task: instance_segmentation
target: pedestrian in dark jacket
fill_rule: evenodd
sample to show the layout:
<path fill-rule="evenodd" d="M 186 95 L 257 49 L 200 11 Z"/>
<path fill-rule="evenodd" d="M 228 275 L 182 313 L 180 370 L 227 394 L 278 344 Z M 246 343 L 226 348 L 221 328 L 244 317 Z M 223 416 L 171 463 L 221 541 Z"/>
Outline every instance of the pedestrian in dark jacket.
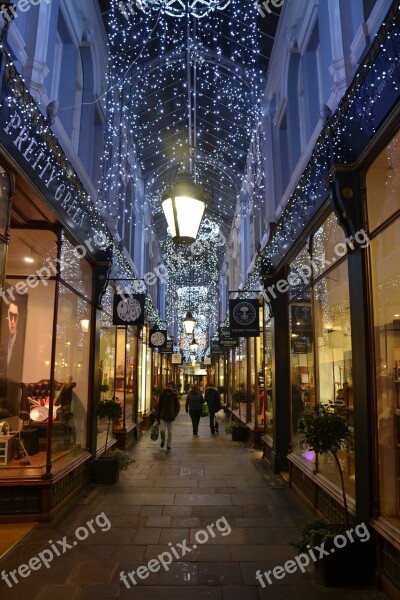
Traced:
<path fill-rule="evenodd" d="M 207 385 L 205 392 L 205 400 L 208 406 L 209 412 L 211 434 L 219 433 L 219 427 L 218 423 L 215 418 L 215 413 L 219 411 L 222 407 L 219 394 L 217 389 L 211 385 Z"/>
<path fill-rule="evenodd" d="M 171 451 L 172 431 L 172 425 L 180 410 L 180 403 L 177 394 L 172 389 L 172 383 L 168 383 L 166 387 L 161 394 L 159 398 L 159 401 L 155 410 L 155 415 L 157 420 L 160 424 L 161 442 L 161 448 L 163 448 L 165 444 L 165 431 L 168 430 L 167 445 L 167 451 Z"/>
<path fill-rule="evenodd" d="M 187 393 L 186 402 L 186 413 L 190 412 L 189 413 L 190 417 L 192 421 L 193 431 L 193 435 L 196 436 L 198 435 L 198 428 L 201 415 L 201 411 L 203 402 L 203 395 L 194 384 L 191 386 L 191 390 Z"/>

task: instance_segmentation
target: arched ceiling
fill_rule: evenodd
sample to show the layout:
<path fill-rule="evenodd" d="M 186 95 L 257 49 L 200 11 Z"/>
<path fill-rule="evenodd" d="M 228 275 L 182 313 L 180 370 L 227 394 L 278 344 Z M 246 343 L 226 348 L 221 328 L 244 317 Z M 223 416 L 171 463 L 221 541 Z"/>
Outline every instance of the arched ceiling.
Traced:
<path fill-rule="evenodd" d="M 135 144 L 135 150 L 146 192 L 152 211 L 157 234 L 161 241 L 166 238 L 166 223 L 161 207 L 161 195 L 164 188 L 173 181 L 186 155 L 190 116 L 197 180 L 206 188 L 207 200 L 206 217 L 218 222 L 226 236 L 231 226 L 238 195 L 240 191 L 252 134 L 259 119 L 259 101 L 264 85 L 280 11 L 271 5 L 263 18 L 252 0 L 232 0 L 226 8 L 210 12 L 204 19 L 178 18 L 167 15 L 158 5 L 145 13 L 131 2 L 131 12 L 124 1 L 125 15 L 117 7 L 122 3 L 112 0 L 99 0 L 110 42 L 113 79 L 110 83 L 117 86 Z M 191 108 L 189 112 L 189 85 Z"/>

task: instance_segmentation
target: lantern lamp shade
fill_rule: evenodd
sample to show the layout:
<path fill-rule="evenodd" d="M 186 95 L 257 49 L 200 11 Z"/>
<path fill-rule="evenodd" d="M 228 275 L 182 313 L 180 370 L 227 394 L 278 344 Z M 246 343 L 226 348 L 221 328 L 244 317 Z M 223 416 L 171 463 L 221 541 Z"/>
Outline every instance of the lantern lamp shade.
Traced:
<path fill-rule="evenodd" d="M 196 239 L 205 208 L 205 202 L 203 198 L 203 191 L 202 187 L 193 183 L 190 175 L 186 174 L 178 175 L 171 189 L 164 196 L 162 206 L 172 238 L 175 242 L 189 244 L 193 243 Z"/>
<path fill-rule="evenodd" d="M 192 334 L 196 323 L 195 319 L 190 311 L 188 311 L 184 319 L 183 318 L 183 323 L 184 329 L 186 334 Z"/>
<path fill-rule="evenodd" d="M 197 340 L 196 342 L 194 335 L 193 338 L 190 344 L 190 349 L 191 351 L 196 353 L 196 352 L 198 348 Z"/>

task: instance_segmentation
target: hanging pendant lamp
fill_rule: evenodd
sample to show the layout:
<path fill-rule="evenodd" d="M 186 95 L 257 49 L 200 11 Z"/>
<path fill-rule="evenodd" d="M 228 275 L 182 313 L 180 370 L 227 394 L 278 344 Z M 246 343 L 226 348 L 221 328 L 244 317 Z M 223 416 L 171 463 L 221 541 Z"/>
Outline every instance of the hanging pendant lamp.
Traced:
<path fill-rule="evenodd" d="M 204 192 L 202 186 L 195 184 L 190 173 L 182 173 L 177 175 L 176 179 L 171 187 L 163 197 L 162 206 L 173 241 L 177 243 L 190 244 L 195 242 L 206 205 L 204 198 Z"/>

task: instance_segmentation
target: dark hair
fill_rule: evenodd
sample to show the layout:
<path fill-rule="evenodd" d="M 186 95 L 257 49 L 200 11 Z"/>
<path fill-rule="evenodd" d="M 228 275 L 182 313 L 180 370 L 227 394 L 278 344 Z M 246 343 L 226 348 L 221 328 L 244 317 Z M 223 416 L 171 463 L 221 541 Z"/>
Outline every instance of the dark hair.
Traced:
<path fill-rule="evenodd" d="M 20 304 L 19 299 L 15 298 L 15 300 L 14 300 L 8 295 L 7 294 L 7 298 L 9 301 L 7 305 L 8 308 L 11 304 L 12 304 L 18 307 L 19 311 L 21 308 Z"/>

